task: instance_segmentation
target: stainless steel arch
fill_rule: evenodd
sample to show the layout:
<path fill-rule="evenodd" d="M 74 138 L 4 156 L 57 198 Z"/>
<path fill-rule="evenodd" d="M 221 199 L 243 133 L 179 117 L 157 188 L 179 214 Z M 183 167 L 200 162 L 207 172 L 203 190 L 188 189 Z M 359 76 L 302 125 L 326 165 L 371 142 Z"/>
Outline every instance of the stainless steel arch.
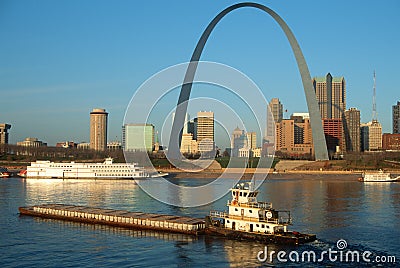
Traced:
<path fill-rule="evenodd" d="M 298 43 L 289 27 L 279 15 L 269 8 L 261 4 L 250 2 L 243 2 L 231 6 L 225 9 L 216 16 L 208 25 L 197 44 L 190 61 L 183 83 L 178 101 L 170 138 L 168 152 L 169 157 L 173 159 L 178 159 L 181 157 L 179 148 L 182 136 L 182 130 L 193 81 L 200 57 L 207 40 L 212 31 L 219 21 L 226 15 L 232 11 L 244 7 L 253 7 L 261 10 L 269 14 L 279 25 L 284 32 L 290 44 L 296 60 L 301 77 L 305 94 L 310 117 L 316 160 L 328 160 L 328 153 L 318 105 L 315 93 L 313 87 L 308 67 L 305 60 L 302 52 Z"/>

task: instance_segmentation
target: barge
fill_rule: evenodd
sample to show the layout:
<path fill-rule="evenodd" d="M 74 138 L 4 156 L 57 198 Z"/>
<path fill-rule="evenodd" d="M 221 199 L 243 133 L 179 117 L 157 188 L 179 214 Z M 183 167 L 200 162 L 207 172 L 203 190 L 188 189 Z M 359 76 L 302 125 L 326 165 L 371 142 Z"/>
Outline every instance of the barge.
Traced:
<path fill-rule="evenodd" d="M 101 224 L 132 229 L 161 231 L 194 235 L 199 235 L 203 234 L 213 236 L 221 236 L 230 239 L 257 241 L 269 244 L 273 243 L 276 244 L 297 245 L 307 243 L 316 240 L 316 234 L 306 234 L 294 231 L 289 231 L 287 228 L 292 222 L 290 211 L 279 211 L 274 209 L 271 203 L 263 202 L 258 202 L 256 198 L 258 191 L 253 190 L 251 182 L 246 182 L 237 185 L 231 189 L 232 195 L 232 200 L 228 201 L 228 212 L 211 211 L 209 216 L 204 219 L 169 215 L 134 212 L 123 210 L 104 209 L 81 206 L 58 204 L 48 204 L 19 208 L 19 214 L 39 217 L 95 224 Z"/>
<path fill-rule="evenodd" d="M 217 235 L 242 240 L 252 240 L 269 243 L 296 245 L 302 244 L 316 240 L 316 234 L 305 234 L 294 231 L 290 231 L 286 228 L 293 223 L 290 215 L 290 211 L 279 211 L 274 209 L 271 203 L 265 202 L 257 202 L 258 191 L 252 189 L 252 182 L 247 182 L 238 184 L 231 189 L 232 199 L 227 202 L 228 212 L 211 211 L 209 216 L 206 217 L 206 233 L 212 235 Z"/>
<path fill-rule="evenodd" d="M 19 211 L 21 215 L 38 216 L 38 217 L 63 220 L 88 223 L 94 224 L 98 224 L 135 229 L 140 229 L 161 231 L 165 231 L 175 233 L 180 233 L 196 235 L 203 234 L 205 229 L 205 223 L 204 219 L 159 214 L 155 214 L 139 212 L 132 212 L 124 210 L 117 210 L 60 204 L 44 204 L 46 205 L 41 205 L 26 207 L 20 207 Z"/>

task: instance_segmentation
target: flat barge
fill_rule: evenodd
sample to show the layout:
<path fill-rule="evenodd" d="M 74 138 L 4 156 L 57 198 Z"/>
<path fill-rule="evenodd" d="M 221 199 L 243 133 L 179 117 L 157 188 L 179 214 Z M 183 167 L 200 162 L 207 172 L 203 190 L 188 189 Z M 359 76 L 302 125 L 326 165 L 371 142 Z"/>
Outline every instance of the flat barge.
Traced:
<path fill-rule="evenodd" d="M 158 214 L 154 214 L 139 212 L 132 212 L 124 210 L 115 210 L 72 205 L 56 204 L 46 204 L 27 207 L 20 207 L 19 211 L 21 215 L 37 216 L 38 217 L 63 220 L 88 223 L 94 224 L 98 224 L 135 229 L 140 229 L 161 231 L 165 231 L 175 233 L 180 233 L 196 235 L 203 234 L 205 229 L 205 219 Z"/>
<path fill-rule="evenodd" d="M 269 244 L 276 244 L 297 245 L 307 243 L 316 240 L 316 234 L 306 234 L 294 231 L 289 231 L 287 227 L 292 223 L 290 211 L 279 211 L 273 208 L 271 203 L 265 202 L 259 202 L 256 198 L 258 191 L 252 189 L 252 184 L 250 182 L 238 184 L 231 189 L 232 195 L 232 199 L 227 202 L 228 212 L 211 211 L 205 219 L 158 214 L 154 214 L 139 212 L 132 212 L 124 210 L 115 210 L 72 205 L 56 204 L 49 204 L 26 207 L 19 207 L 20 214 L 39 217 L 95 224 L 100 224 L 140 230 L 151 230 L 194 235 L 199 235 L 203 234 L 213 236 L 219 236 L 231 239 L 257 241 Z"/>

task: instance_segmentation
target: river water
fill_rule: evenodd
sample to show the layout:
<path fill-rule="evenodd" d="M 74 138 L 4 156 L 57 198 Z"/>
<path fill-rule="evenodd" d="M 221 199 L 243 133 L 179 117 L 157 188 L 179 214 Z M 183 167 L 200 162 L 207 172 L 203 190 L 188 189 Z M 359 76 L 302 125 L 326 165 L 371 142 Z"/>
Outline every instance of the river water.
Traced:
<path fill-rule="evenodd" d="M 147 231 L 131 230 L 120 228 L 19 216 L 17 207 L 47 203 L 59 203 L 157 213 L 203 217 L 211 210 L 225 210 L 228 195 L 207 206 L 192 208 L 182 208 L 166 205 L 151 198 L 131 181 L 96 181 L 20 179 L 16 178 L 0 179 L 0 267 L 201 267 L 254 267 L 265 266 L 284 267 L 288 266 L 307 267 L 399 267 L 400 257 L 400 183 L 360 183 L 352 178 L 311 176 L 305 177 L 291 177 L 267 179 L 261 186 L 258 200 L 272 202 L 275 208 L 291 210 L 293 219 L 292 230 L 317 234 L 318 240 L 312 243 L 296 247 L 265 245 L 253 242 L 229 240 L 215 237 L 195 236 Z M 191 186 L 205 183 L 212 179 L 172 179 L 176 183 Z M 343 258 L 348 251 L 357 251 L 361 257 L 364 252 L 372 252 L 363 259 Z M 315 261 L 300 258 L 305 251 L 314 251 L 317 257 Z M 279 260 L 276 254 L 264 261 L 265 251 L 269 257 L 272 251 L 285 253 Z M 348 246 L 338 248 L 337 240 L 344 239 Z M 339 252 L 329 257 L 320 253 L 330 250 Z M 395 257 L 398 263 L 392 263 Z"/>

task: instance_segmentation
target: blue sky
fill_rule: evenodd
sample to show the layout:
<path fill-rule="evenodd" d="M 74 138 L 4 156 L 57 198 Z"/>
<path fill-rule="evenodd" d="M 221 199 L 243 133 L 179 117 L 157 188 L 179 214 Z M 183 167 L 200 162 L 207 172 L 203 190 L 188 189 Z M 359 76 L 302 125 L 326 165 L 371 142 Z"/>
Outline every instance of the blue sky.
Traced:
<path fill-rule="evenodd" d="M 10 133 L 11 144 L 31 135 L 54 145 L 57 141 L 73 140 L 77 142 L 89 140 L 89 112 L 96 107 L 105 108 L 109 113 L 109 140 L 120 139 L 124 113 L 129 101 L 137 88 L 152 75 L 169 66 L 188 61 L 202 32 L 213 17 L 224 8 L 238 2 L 230 1 L 78 1 L 37 1 L 1 0 L 0 8 L 0 122 L 13 124 Z M 391 108 L 400 98 L 397 76 L 399 72 L 400 22 L 400 2 L 396 0 L 378 1 L 289 1 L 258 1 L 273 9 L 288 23 L 301 46 L 312 76 L 323 76 L 329 72 L 334 76 L 344 76 L 347 83 L 347 108 L 356 107 L 361 110 L 363 123 L 371 119 L 372 102 L 373 70 L 377 75 L 377 101 L 378 119 L 382 123 L 384 132 L 391 132 Z M 306 104 L 301 82 L 293 54 L 283 33 L 271 18 L 259 10 L 245 8 L 231 13 L 220 22 L 209 39 L 202 56 L 202 60 L 221 62 L 238 69 L 250 77 L 261 89 L 267 99 L 279 97 L 288 111 L 287 116 L 294 112 L 306 112 Z"/>

